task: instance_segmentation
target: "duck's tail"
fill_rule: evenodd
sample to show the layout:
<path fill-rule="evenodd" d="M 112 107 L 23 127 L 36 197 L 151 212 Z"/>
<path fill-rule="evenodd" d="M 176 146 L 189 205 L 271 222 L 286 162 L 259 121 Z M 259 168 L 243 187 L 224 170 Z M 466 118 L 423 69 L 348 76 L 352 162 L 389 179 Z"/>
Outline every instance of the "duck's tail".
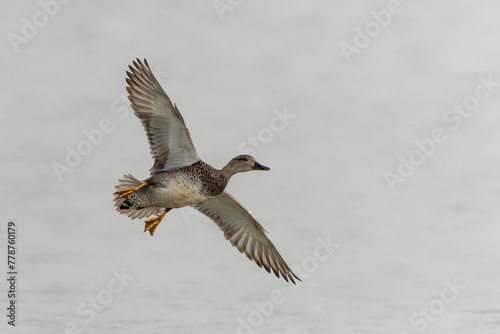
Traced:
<path fill-rule="evenodd" d="M 160 214 L 164 209 L 160 207 L 148 207 L 144 208 L 135 206 L 133 202 L 129 199 L 132 194 L 143 185 L 148 185 L 129 174 L 128 175 L 124 175 L 122 179 L 119 179 L 118 183 L 115 187 L 116 190 L 114 200 L 116 209 L 119 213 L 124 214 L 133 219 L 144 218 L 156 214 Z"/>

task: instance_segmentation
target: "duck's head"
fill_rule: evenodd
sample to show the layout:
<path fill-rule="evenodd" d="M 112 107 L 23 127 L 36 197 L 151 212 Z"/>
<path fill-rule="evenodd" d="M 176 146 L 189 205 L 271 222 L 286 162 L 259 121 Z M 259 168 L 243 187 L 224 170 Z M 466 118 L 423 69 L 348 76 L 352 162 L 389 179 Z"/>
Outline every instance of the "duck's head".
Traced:
<path fill-rule="evenodd" d="M 252 156 L 246 155 L 239 155 L 231 160 L 222 170 L 230 176 L 231 176 L 237 173 L 250 171 L 253 170 L 270 170 L 270 168 L 262 165 L 257 162 Z"/>

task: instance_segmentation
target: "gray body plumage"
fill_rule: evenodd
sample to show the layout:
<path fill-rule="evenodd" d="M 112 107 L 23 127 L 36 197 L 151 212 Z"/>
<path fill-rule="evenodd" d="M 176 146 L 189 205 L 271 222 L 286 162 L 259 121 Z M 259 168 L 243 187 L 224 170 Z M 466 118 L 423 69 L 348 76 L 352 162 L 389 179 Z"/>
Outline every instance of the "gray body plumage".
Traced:
<path fill-rule="evenodd" d="M 147 62 L 138 60 L 127 74 L 128 91 L 131 105 L 146 131 L 154 163 L 151 169 L 151 176 L 142 182 L 130 174 L 124 175 L 115 188 L 114 199 L 116 210 L 120 213 L 135 219 L 159 215 L 146 221 L 146 229 L 153 235 L 156 228 L 169 210 L 187 206 L 191 206 L 213 220 L 223 232 L 226 239 L 241 252 L 246 254 L 248 258 L 278 277 L 282 276 L 286 280 L 295 283 L 294 278 L 299 279 L 291 270 L 267 236 L 264 229 L 252 214 L 240 203 L 224 190 L 229 180 L 234 174 L 253 170 L 269 170 L 269 168 L 261 165 L 251 156 L 241 155 L 234 158 L 222 169 L 216 169 L 201 160 L 196 152 L 187 127 L 176 105 L 172 103 L 154 76 Z"/>
<path fill-rule="evenodd" d="M 171 171 L 154 173 L 153 176 L 143 181 L 148 183 L 147 187 L 140 188 L 127 199 L 127 209 L 141 209 L 147 207 L 178 208 L 191 205 L 221 194 L 224 190 L 229 180 L 223 171 L 214 168 L 202 161 L 199 161 L 190 166 Z"/>

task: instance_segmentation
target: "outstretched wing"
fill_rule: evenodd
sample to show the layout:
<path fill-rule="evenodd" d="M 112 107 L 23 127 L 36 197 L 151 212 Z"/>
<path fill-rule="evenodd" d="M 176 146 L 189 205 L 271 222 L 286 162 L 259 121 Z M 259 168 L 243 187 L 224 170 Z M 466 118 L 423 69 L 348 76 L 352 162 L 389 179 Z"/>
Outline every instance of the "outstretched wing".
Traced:
<path fill-rule="evenodd" d="M 224 233 L 225 238 L 242 253 L 244 252 L 250 260 L 254 260 L 259 267 L 263 267 L 269 272 L 273 271 L 276 276 L 280 278 L 279 273 L 288 282 L 289 279 L 295 284 L 294 278 L 300 280 L 292 271 L 281 256 L 274 245 L 267 237 L 263 228 L 249 211 L 227 192 L 224 192 L 217 196 L 192 205 L 196 209 L 207 216 L 215 222 Z"/>
<path fill-rule="evenodd" d="M 152 157 L 154 158 L 154 165 L 150 170 L 152 174 L 162 171 L 169 171 L 191 165 L 199 160 L 187 127 L 176 105 L 172 103 L 154 76 L 146 60 L 144 60 L 144 64 L 137 58 L 137 62 L 133 62 L 134 67 L 129 66 L 131 72 L 127 72 L 128 78 L 126 78 L 128 85 L 127 90 L 129 94 L 129 99 L 136 116 L 140 119 L 146 131 L 150 145 Z"/>

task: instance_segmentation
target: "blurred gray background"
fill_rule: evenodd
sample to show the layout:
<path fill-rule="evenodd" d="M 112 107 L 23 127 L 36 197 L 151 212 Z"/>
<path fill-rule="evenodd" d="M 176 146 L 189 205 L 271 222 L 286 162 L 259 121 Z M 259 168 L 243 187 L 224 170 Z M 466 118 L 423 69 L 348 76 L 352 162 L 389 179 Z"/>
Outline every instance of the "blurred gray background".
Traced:
<path fill-rule="evenodd" d="M 46 0 L 0 3 L 1 64 L 0 101 L 2 191 L 0 197 L 0 268 L 6 273 L 6 235 L 9 218 L 17 223 L 18 314 L 16 327 L 8 326 L 5 315 L 0 316 L 0 332 L 22 333 L 496 333 L 500 322 L 499 253 L 500 126 L 500 3 L 492 1 L 234 1 L 71 1 L 67 3 Z M 143 223 L 116 213 L 111 199 L 117 179 L 128 172 L 143 180 L 152 164 L 145 132 L 125 101 L 125 70 L 136 57 L 147 59 L 163 86 L 183 114 L 200 157 L 219 169 L 233 157 L 252 147 L 259 162 L 272 168 L 270 172 L 239 174 L 232 179 L 227 189 L 258 218 L 289 265 L 294 266 L 304 281 L 296 287 L 265 272 L 232 247 L 212 221 L 190 209 L 171 211 L 152 238 L 143 232 Z M 9 303 L 2 278 L 1 310 Z M 276 119 L 276 112 L 289 114 L 285 122 Z M 118 280 L 116 274 L 125 272 L 127 279 Z M 336 249 L 321 247 L 326 243 L 335 244 Z M 68 159 L 71 151 L 84 153 Z"/>

